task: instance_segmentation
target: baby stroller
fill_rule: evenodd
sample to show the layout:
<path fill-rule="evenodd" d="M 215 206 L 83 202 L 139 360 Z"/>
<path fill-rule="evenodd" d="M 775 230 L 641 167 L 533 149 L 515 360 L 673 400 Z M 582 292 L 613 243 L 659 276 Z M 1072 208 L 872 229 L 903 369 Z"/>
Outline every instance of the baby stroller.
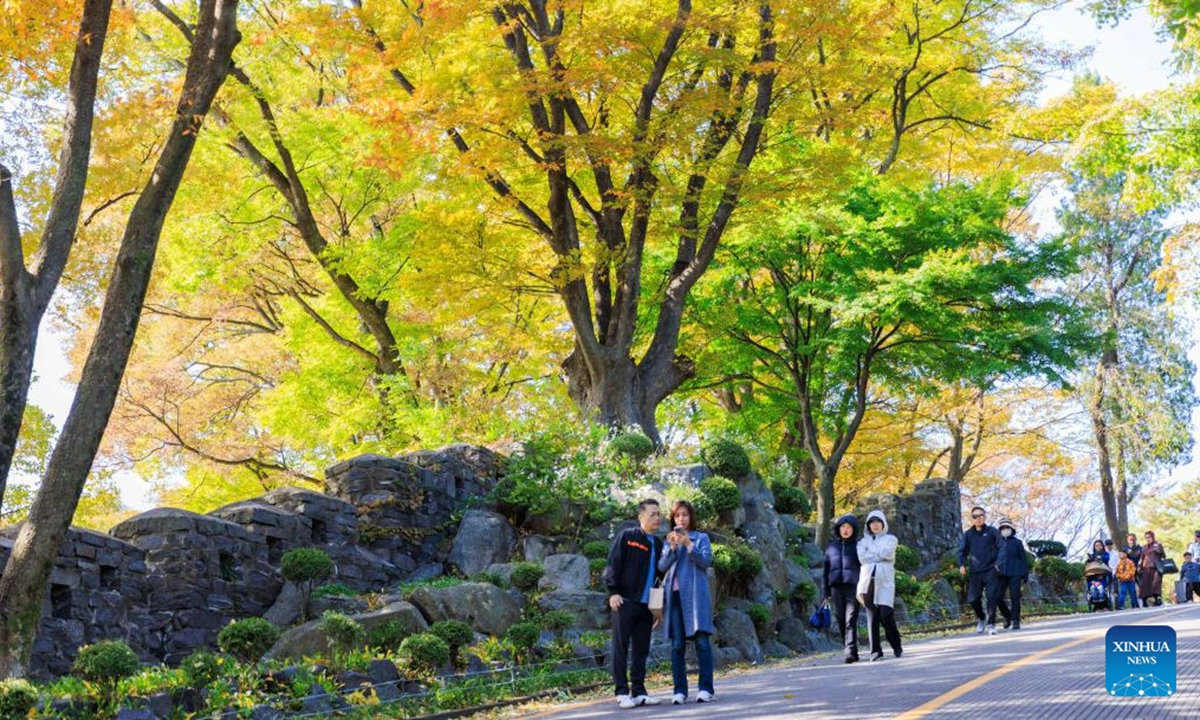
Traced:
<path fill-rule="evenodd" d="M 1110 575 L 1110 569 L 1104 562 L 1093 561 L 1087 563 L 1084 570 L 1084 576 L 1086 588 L 1086 596 L 1090 612 L 1102 609 L 1110 609 L 1110 602 L 1107 589 Z"/>

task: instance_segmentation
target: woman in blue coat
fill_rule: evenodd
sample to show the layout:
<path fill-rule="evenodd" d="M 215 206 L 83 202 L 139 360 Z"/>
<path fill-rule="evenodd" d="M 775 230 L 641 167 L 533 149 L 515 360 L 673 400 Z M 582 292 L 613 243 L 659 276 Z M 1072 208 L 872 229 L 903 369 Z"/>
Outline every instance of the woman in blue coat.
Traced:
<path fill-rule="evenodd" d="M 693 640 L 699 667 L 699 688 L 697 702 L 711 702 L 714 698 L 713 673 L 713 656 L 710 639 L 713 629 L 711 597 L 706 573 L 712 562 L 711 544 L 707 535 L 695 529 L 695 510 L 689 502 L 681 500 L 674 503 L 671 513 L 673 531 L 668 534 L 658 569 L 665 574 L 664 587 L 665 613 L 668 620 L 663 630 L 666 640 L 670 642 L 674 689 L 673 704 L 685 704 L 688 693 L 685 647 L 688 639 Z"/>

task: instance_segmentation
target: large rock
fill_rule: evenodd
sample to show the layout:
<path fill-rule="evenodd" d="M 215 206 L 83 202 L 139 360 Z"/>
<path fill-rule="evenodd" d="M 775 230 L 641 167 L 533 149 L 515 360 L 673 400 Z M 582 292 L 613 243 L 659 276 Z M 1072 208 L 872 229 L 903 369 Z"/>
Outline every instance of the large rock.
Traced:
<path fill-rule="evenodd" d="M 588 558 L 582 555 L 568 554 L 550 555 L 546 558 L 543 565 L 545 573 L 539 582 L 539 589 L 577 590 L 586 589 L 590 583 L 590 567 Z"/>
<path fill-rule="evenodd" d="M 477 632 L 492 635 L 499 635 L 521 619 L 522 604 L 510 594 L 490 583 L 465 583 L 455 586 L 439 588 L 424 586 L 415 590 L 409 597 L 410 602 L 417 607 L 430 623 L 446 620 L 458 620 L 468 624 Z"/>
<path fill-rule="evenodd" d="M 692 465 L 678 466 L 665 468 L 660 471 L 660 477 L 663 483 L 671 485 L 684 485 L 698 488 L 702 481 L 712 476 L 712 472 L 705 464 L 694 464 Z"/>
<path fill-rule="evenodd" d="M 280 659 L 298 661 L 304 658 L 329 652 L 327 638 L 320 628 L 320 619 L 306 623 L 285 632 L 263 659 Z M 398 621 L 410 635 L 428 630 L 428 623 L 420 611 L 412 603 L 400 601 L 390 604 L 379 610 L 351 616 L 367 631 L 392 620 Z"/>
<path fill-rule="evenodd" d="M 889 532 L 896 535 L 900 543 L 915 549 L 919 554 L 922 565 L 927 566 L 937 562 L 943 554 L 956 550 L 961 538 L 961 510 L 959 485 L 953 481 L 943 478 L 933 478 L 918 483 L 910 494 L 900 495 L 886 493 L 870 495 L 862 499 L 854 511 L 857 516 L 864 517 L 872 510 L 881 509 L 888 518 Z"/>
<path fill-rule="evenodd" d="M 576 552 L 577 543 L 570 538 L 558 536 L 550 537 L 536 534 L 532 534 L 525 537 L 522 543 L 522 553 L 525 560 L 529 562 L 542 562 L 551 555 Z"/>
<path fill-rule="evenodd" d="M 577 619 L 575 627 L 581 630 L 601 630 L 610 627 L 610 618 L 606 604 L 608 596 L 604 593 L 586 590 L 556 590 L 546 593 L 538 599 L 538 607 L 544 611 L 562 610 L 572 613 Z"/>
<path fill-rule="evenodd" d="M 758 519 L 747 522 L 743 527 L 743 532 L 746 539 L 759 553 L 763 561 L 763 570 L 751 584 L 751 599 L 771 607 L 774 603 L 776 590 L 790 591 L 785 553 L 786 550 L 777 515 L 770 507 L 761 509 Z"/>
<path fill-rule="evenodd" d="M 304 594 L 295 583 L 287 580 L 274 603 L 267 611 L 263 617 L 273 624 L 279 627 L 288 627 L 301 618 L 304 613 Z"/>
<path fill-rule="evenodd" d="M 504 516 L 496 512 L 476 509 L 470 510 L 465 514 L 454 540 L 448 559 L 463 574 L 467 576 L 475 575 L 483 571 L 490 565 L 508 561 L 513 553 L 516 545 L 516 535 L 515 531 Z"/>
<path fill-rule="evenodd" d="M 810 568 L 814 569 L 823 568 L 824 560 L 824 548 L 812 542 L 807 542 L 802 545 L 802 552 L 804 557 L 808 562 Z"/>
<path fill-rule="evenodd" d="M 737 649 L 743 658 L 752 663 L 761 663 L 764 659 L 762 649 L 758 641 L 757 633 L 753 622 L 747 613 L 727 606 L 714 619 L 716 634 L 721 645 Z"/>

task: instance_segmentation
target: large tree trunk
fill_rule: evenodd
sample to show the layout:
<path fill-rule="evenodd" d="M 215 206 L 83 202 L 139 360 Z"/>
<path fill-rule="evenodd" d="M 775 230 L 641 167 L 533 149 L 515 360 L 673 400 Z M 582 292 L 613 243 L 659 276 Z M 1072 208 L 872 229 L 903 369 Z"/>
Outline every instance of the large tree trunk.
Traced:
<path fill-rule="evenodd" d="M 200 125 L 230 68 L 232 51 L 239 38 L 236 25 L 237 0 L 204 0 L 174 122 L 148 183 L 140 195 L 128 220 L 96 332 L 68 418 L 50 459 L 45 478 L 16 541 L 0 582 L 0 677 L 25 675 L 39 623 L 46 583 L 77 506 L 109 418 L 131 352 L 162 229 L 196 141 Z"/>
<path fill-rule="evenodd" d="M 637 366 L 627 352 L 623 358 L 616 352 L 602 352 L 600 362 L 586 363 L 578 347 L 562 364 L 567 377 L 569 394 L 587 418 L 611 428 L 637 427 L 659 447 L 662 443 L 656 421 L 656 410 L 661 401 L 694 374 L 694 369 L 686 358 L 678 357 L 665 369 L 648 370 Z"/>
<path fill-rule="evenodd" d="M 1115 349 L 1106 349 L 1103 353 L 1097 370 L 1095 391 L 1088 409 L 1090 415 L 1097 454 L 1097 461 L 1100 479 L 1100 489 L 1105 511 L 1105 519 L 1111 536 L 1115 539 L 1125 537 L 1127 529 L 1124 520 L 1114 475 L 1108 423 L 1105 413 L 1106 387 L 1108 372 L 1117 365 L 1117 357 Z"/>
<path fill-rule="evenodd" d="M 28 398 L 38 328 L 63 271 L 73 245 L 88 174 L 97 79 L 110 17 L 112 0 L 87 0 L 84 4 L 68 81 L 62 145 L 52 202 L 35 259 L 38 264 L 32 273 L 27 269 L 13 191 L 13 178 L 8 169 L 0 165 L 0 404 L 0 505 L 1 509 Z"/>
<path fill-rule="evenodd" d="M 830 537 L 834 513 L 835 493 L 835 480 L 837 468 L 826 463 L 818 469 L 817 494 L 816 505 L 817 529 L 813 541 L 819 545 L 827 541 Z"/>

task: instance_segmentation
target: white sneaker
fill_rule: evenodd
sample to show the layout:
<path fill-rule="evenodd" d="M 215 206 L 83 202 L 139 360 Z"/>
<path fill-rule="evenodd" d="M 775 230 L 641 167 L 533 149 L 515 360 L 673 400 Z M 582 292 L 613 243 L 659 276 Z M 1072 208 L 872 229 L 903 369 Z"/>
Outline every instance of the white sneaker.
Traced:
<path fill-rule="evenodd" d="M 672 705 L 681 705 L 686 703 L 686 696 L 681 693 L 674 693 L 672 700 Z"/>
<path fill-rule="evenodd" d="M 656 706 L 661 704 L 661 700 L 662 699 L 646 695 L 641 695 L 633 698 L 633 702 L 637 705 Z"/>
<path fill-rule="evenodd" d="M 699 703 L 703 703 L 712 702 L 714 699 L 714 695 L 707 691 L 702 690 L 698 692 L 697 701 Z"/>
<path fill-rule="evenodd" d="M 994 625 L 987 625 L 987 633 L 990 637 L 998 634 L 998 632 Z"/>
<path fill-rule="evenodd" d="M 975 633 L 978 634 L 983 634 L 985 631 L 985 623 L 982 619 L 977 622 Z"/>
<path fill-rule="evenodd" d="M 623 695 L 618 695 L 616 699 L 620 708 L 623 709 L 632 709 L 638 705 L 630 695 L 625 694 Z"/>

